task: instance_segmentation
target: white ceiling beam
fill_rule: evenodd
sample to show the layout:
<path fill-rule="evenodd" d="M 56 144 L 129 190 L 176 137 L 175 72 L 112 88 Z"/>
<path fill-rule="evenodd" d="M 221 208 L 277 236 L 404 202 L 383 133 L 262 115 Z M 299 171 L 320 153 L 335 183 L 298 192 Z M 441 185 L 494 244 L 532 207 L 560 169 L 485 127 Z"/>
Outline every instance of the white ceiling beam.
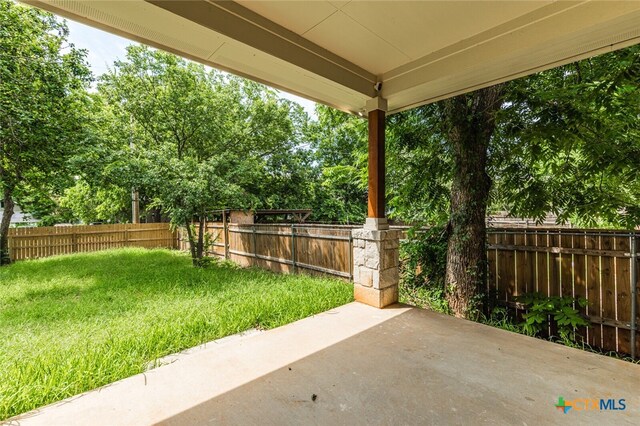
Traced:
<path fill-rule="evenodd" d="M 226 1 L 189 0 L 181 1 L 146 0 L 147 2 L 230 38 L 285 61 L 320 76 L 328 79 L 369 97 L 374 97 L 376 93 L 374 87 L 376 76 L 371 73 L 290 31 L 279 25 L 234 2 Z"/>

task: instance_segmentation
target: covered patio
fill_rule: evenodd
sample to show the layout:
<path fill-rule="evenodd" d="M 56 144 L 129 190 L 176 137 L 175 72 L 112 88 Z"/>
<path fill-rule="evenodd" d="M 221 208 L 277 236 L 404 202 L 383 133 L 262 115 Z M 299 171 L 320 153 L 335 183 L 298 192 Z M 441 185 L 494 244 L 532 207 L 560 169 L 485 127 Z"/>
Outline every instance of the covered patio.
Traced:
<path fill-rule="evenodd" d="M 520 423 L 553 424 L 567 422 L 636 423 L 640 422 L 638 389 L 639 366 L 398 304 L 398 232 L 388 229 L 385 202 L 385 116 L 640 42 L 640 1 L 401 2 L 319 1 L 309 2 L 247 1 L 95 1 L 29 0 L 25 2 L 67 17 L 369 119 L 369 193 L 367 223 L 353 233 L 354 296 L 359 302 L 274 330 L 208 346 L 167 366 L 21 417 L 20 424 L 79 424 L 318 423 L 388 424 L 393 423 Z M 561 396 L 566 400 L 625 399 L 627 410 L 605 412 L 575 407 L 565 415 L 554 406 Z"/>
<path fill-rule="evenodd" d="M 169 364 L 16 418 L 14 423 L 23 425 L 244 424 L 580 424 L 638 424 L 640 400 L 637 389 L 640 372 L 637 365 L 412 307 L 397 305 L 381 310 L 355 302 L 273 330 L 212 342 L 176 358 Z M 623 411 L 594 409 L 587 400 L 602 399 L 624 400 L 627 409 Z M 555 406 L 561 397 L 576 404 L 567 414 Z"/>

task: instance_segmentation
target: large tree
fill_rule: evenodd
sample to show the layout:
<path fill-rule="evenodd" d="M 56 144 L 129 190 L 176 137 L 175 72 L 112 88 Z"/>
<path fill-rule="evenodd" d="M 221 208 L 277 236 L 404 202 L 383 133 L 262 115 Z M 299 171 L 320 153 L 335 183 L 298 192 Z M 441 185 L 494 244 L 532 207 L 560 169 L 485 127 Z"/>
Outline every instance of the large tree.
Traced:
<path fill-rule="evenodd" d="M 33 192 L 49 193 L 56 182 L 68 180 L 69 175 L 65 167 L 69 158 L 85 138 L 83 123 L 83 113 L 86 102 L 85 89 L 90 79 L 90 73 L 84 61 L 85 53 L 67 42 L 68 31 L 65 23 L 57 20 L 53 15 L 33 8 L 18 5 L 8 0 L 0 0 L 0 187 L 4 208 L 4 214 L 0 227 L 0 264 L 8 262 L 8 231 L 15 204 L 22 197 L 33 196 Z"/>
<path fill-rule="evenodd" d="M 473 317 L 477 311 L 478 303 L 477 297 L 481 294 L 486 278 L 486 214 L 491 184 L 491 179 L 487 173 L 488 149 L 496 127 L 496 116 L 502 104 L 503 87 L 499 85 L 444 100 L 442 104 L 442 121 L 453 158 L 453 174 L 451 184 L 450 212 L 448 226 L 448 240 L 445 294 L 451 310 L 458 317 Z"/>
<path fill-rule="evenodd" d="M 269 193 L 263 182 L 279 182 L 275 170 L 286 162 L 296 141 L 290 114 L 292 104 L 277 98 L 276 93 L 258 84 L 217 72 L 167 53 L 140 46 L 129 46 L 126 60 L 116 62 L 112 71 L 101 78 L 99 90 L 123 127 L 132 130 L 134 143 L 130 153 L 132 166 L 128 173 L 131 184 L 151 197 L 154 205 L 162 209 L 176 226 L 185 226 L 195 266 L 206 253 L 204 225 L 209 211 L 230 207 L 248 208 L 257 206 Z M 192 221 L 196 221 L 198 229 L 192 228 Z"/>
<path fill-rule="evenodd" d="M 445 293 L 450 306 L 456 315 L 468 317 L 479 311 L 486 270 L 484 220 L 488 206 L 504 209 L 515 215 L 542 219 L 549 213 L 556 213 L 560 220 L 588 226 L 634 227 L 640 225 L 640 190 L 636 177 L 640 169 L 640 90 L 640 48 L 632 47 L 544 72 L 495 87 L 460 96 L 401 114 L 392 120 L 391 130 L 396 132 L 398 143 L 390 152 L 408 150 L 412 158 L 424 158 L 421 162 L 399 168 L 410 182 L 432 181 L 433 177 L 423 178 L 425 171 L 442 164 L 435 181 L 450 181 L 447 265 Z M 394 197 L 406 212 L 416 198 L 421 204 L 442 194 L 440 185 L 412 185 L 418 189 L 413 197 Z M 420 127 L 428 137 L 416 138 L 414 130 Z"/>

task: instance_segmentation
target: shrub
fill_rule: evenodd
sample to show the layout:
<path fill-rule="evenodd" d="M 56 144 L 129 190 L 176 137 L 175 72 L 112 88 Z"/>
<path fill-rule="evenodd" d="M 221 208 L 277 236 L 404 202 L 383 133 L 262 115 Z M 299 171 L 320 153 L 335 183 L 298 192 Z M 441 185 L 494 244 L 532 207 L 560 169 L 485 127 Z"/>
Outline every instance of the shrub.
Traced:
<path fill-rule="evenodd" d="M 401 243 L 400 250 L 401 265 L 400 270 L 400 296 L 402 302 L 431 309 L 440 312 L 449 313 L 449 308 L 444 296 L 444 285 L 446 269 L 447 237 L 445 226 L 435 226 L 427 230 L 413 228 L 409 230 L 407 239 Z"/>
<path fill-rule="evenodd" d="M 524 305 L 526 312 L 523 316 L 524 321 L 521 325 L 524 332 L 529 335 L 534 336 L 538 336 L 550 326 L 556 329 L 560 340 L 568 344 L 573 345 L 577 343 L 576 327 L 590 326 L 589 322 L 574 306 L 585 307 L 587 304 L 587 300 L 583 298 L 564 297 L 554 296 L 545 296 L 539 293 L 530 293 L 519 297 L 516 300 Z"/>

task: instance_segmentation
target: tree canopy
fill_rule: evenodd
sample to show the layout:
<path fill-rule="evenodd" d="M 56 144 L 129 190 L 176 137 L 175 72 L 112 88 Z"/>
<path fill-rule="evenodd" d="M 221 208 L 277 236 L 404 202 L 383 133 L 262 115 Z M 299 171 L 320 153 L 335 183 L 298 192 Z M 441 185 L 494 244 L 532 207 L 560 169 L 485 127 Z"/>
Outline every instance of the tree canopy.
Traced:
<path fill-rule="evenodd" d="M 492 151 L 492 174 L 495 182 L 494 193 L 494 204 L 506 208 L 515 215 L 541 219 L 549 212 L 557 214 L 560 220 L 584 226 L 634 227 L 640 225 L 640 187 L 636 178 L 640 165 L 640 90 L 640 48 L 634 46 L 514 81 L 509 86 Z"/>
<path fill-rule="evenodd" d="M 130 136 L 120 144 L 131 144 L 129 152 L 123 147 L 122 151 L 129 157 L 128 185 L 145 193 L 152 201 L 151 205 L 161 208 L 175 225 L 186 226 L 194 260 L 201 258 L 204 250 L 202 238 L 196 243 L 190 224 L 195 218 L 201 228 L 197 235 L 203 236 L 202 227 L 209 212 L 231 206 L 238 208 L 254 208 L 264 201 L 285 193 L 289 196 L 297 196 L 296 182 L 287 167 L 296 156 L 298 141 L 294 128 L 300 113 L 289 102 L 278 99 L 275 92 L 261 85 L 217 72 L 167 53 L 140 46 L 129 46 L 126 60 L 116 62 L 112 71 L 101 78 L 98 90 L 112 110 L 112 119 L 119 122 L 121 128 L 129 128 Z"/>
<path fill-rule="evenodd" d="M 1 0 L 0 5 L 0 184 L 5 212 L 0 229 L 0 262 L 7 259 L 7 233 L 15 201 L 32 201 L 46 199 L 48 195 L 59 190 L 70 177 L 67 166 L 69 158 L 83 146 L 88 138 L 83 111 L 87 108 L 88 98 L 86 90 L 91 75 L 85 61 L 85 53 L 67 42 L 68 30 L 65 24 L 46 12 L 18 5 L 11 1 Z"/>

